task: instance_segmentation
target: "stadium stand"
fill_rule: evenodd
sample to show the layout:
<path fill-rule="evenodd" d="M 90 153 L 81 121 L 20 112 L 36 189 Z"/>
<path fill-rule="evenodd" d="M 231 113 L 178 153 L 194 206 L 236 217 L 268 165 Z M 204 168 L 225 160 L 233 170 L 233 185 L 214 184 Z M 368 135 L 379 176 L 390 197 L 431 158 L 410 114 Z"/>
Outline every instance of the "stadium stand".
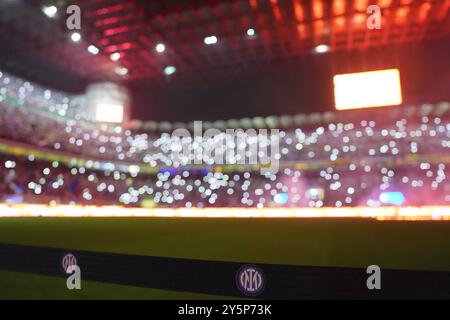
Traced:
<path fill-rule="evenodd" d="M 150 125 L 142 123 L 136 126 L 109 126 L 91 121 L 81 105 L 75 105 L 76 98 L 46 89 L 1 72 L 0 135 L 2 148 L 1 165 L 2 185 L 0 191 L 5 202 L 112 204 L 178 207 L 268 207 L 272 206 L 299 207 L 381 206 L 383 193 L 394 191 L 413 196 L 403 200 L 406 205 L 441 205 L 450 203 L 450 190 L 447 182 L 450 140 L 449 103 L 413 107 L 393 107 L 390 113 L 378 110 L 332 113 L 275 117 L 263 119 L 243 119 L 237 123 L 245 129 L 251 127 L 280 127 L 279 172 L 263 175 L 253 166 L 248 165 L 250 156 L 247 151 L 245 163 L 236 158 L 228 159 L 227 164 L 215 163 L 213 157 L 203 159 L 204 165 L 190 165 L 192 159 L 176 162 L 171 156 L 177 146 L 169 131 L 159 130 L 164 125 L 157 125 L 155 130 L 146 130 Z M 250 150 L 255 141 L 249 139 L 237 149 Z M 234 143 L 227 142 L 225 150 L 235 148 Z M 165 124 L 166 129 L 177 128 L 175 124 Z M 186 128 L 192 128 L 191 124 L 180 124 Z M 34 170 L 29 170 L 32 161 Z M 215 124 L 206 124 L 206 128 Z"/>

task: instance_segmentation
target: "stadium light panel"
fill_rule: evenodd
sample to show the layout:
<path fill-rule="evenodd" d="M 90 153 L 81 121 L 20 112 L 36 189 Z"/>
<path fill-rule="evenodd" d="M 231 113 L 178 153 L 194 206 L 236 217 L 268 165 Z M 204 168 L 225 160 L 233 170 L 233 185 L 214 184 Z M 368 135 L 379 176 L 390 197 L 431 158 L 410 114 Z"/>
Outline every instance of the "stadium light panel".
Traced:
<path fill-rule="evenodd" d="M 47 17 L 52 18 L 56 15 L 58 10 L 57 7 L 52 5 L 53 6 L 43 6 L 42 9 L 43 12 Z"/>
<path fill-rule="evenodd" d="M 335 75 L 333 80 L 334 84 L 335 105 L 337 110 L 342 110 L 375 107 L 399 105 L 402 101 L 400 78 L 400 74 L 398 69 L 388 69 L 382 70 L 356 73 Z"/>
<path fill-rule="evenodd" d="M 77 42 L 81 40 L 81 34 L 77 32 L 74 32 L 73 34 L 72 32 L 71 39 L 73 42 Z"/>
<path fill-rule="evenodd" d="M 171 75 L 175 73 L 176 72 L 176 68 L 173 66 L 167 66 L 164 70 L 165 75 Z"/>
<path fill-rule="evenodd" d="M 250 37 L 254 36 L 255 34 L 255 30 L 253 28 L 249 28 L 247 31 L 247 35 Z"/>
<path fill-rule="evenodd" d="M 329 46 L 324 44 L 319 44 L 321 45 L 316 46 L 314 49 L 315 52 L 320 54 L 321 53 L 325 53 L 329 51 L 330 51 L 330 47 Z"/>
<path fill-rule="evenodd" d="M 108 104 L 100 103 L 102 104 L 97 104 L 96 109 L 96 119 L 98 122 L 115 123 L 120 123 L 123 121 L 124 115 L 124 108 L 122 105 L 114 104 Z"/>
<path fill-rule="evenodd" d="M 211 36 L 205 37 L 204 42 L 207 46 L 208 45 L 216 44 L 218 41 L 217 37 L 213 35 L 214 36 Z"/>
<path fill-rule="evenodd" d="M 90 52 L 90 53 L 95 55 L 99 53 L 99 49 L 95 46 L 94 45 L 90 45 L 88 48 L 88 52 Z"/>
<path fill-rule="evenodd" d="M 166 49 L 164 44 L 160 43 L 156 45 L 156 51 L 159 53 L 161 53 L 165 51 L 165 49 Z"/>
<path fill-rule="evenodd" d="M 116 53 L 112 53 L 110 56 L 110 58 L 112 61 L 116 61 L 120 59 L 121 55 L 119 52 L 114 52 Z"/>
<path fill-rule="evenodd" d="M 116 74 L 121 75 L 119 76 L 124 76 L 128 74 L 128 69 L 124 67 L 116 67 L 115 70 Z"/>

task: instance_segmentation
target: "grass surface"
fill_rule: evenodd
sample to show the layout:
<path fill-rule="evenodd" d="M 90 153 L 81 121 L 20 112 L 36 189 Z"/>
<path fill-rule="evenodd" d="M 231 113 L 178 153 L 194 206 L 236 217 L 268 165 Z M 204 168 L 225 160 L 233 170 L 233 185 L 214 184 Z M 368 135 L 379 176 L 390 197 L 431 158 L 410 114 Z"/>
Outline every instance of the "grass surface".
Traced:
<path fill-rule="evenodd" d="M 0 243 L 22 244 L 94 251 L 209 260 L 302 265 L 329 266 L 364 267 L 373 264 L 386 268 L 436 270 L 450 270 L 450 222 L 438 221 L 415 222 L 336 219 L 209 219 L 145 218 L 21 218 L 11 219 L 0 219 Z"/>
<path fill-rule="evenodd" d="M 349 219 L 215 219 L 137 218 L 7 218 L 0 220 L 0 243 L 6 243 L 118 253 L 209 260 L 300 265 L 358 267 L 376 264 L 384 268 L 450 271 L 450 222 L 432 221 L 422 222 L 384 221 Z M 82 291 L 71 291 L 67 289 L 63 278 L 12 272 L 0 271 L 0 299 L 196 299 L 219 298 L 214 296 L 141 288 L 87 281 L 82 281 Z"/>
<path fill-rule="evenodd" d="M 30 274 L 4 271 L 0 271 L 0 300 L 9 299 L 24 299 L 43 300 L 50 299 L 54 300 L 59 299 L 69 300 L 76 299 L 107 299 L 116 300 L 131 299 L 135 300 L 162 299 L 168 300 L 181 299 L 197 300 L 214 299 L 227 299 L 227 297 L 214 296 L 208 295 L 143 288 L 103 283 L 91 281 L 82 280 L 81 286 L 81 290 L 68 290 L 66 286 L 66 279 L 57 277 Z"/>

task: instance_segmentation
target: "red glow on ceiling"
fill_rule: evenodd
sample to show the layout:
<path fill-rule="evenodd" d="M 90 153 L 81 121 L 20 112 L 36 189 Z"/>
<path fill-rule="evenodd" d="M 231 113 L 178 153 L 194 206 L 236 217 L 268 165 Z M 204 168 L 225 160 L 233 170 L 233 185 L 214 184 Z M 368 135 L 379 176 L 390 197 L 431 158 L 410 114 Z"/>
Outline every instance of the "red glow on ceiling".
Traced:
<path fill-rule="evenodd" d="M 334 19 L 334 31 L 337 32 L 342 32 L 345 28 L 345 24 L 346 20 L 345 17 L 341 16 Z"/>
<path fill-rule="evenodd" d="M 294 0 L 293 5 L 294 3 L 294 10 L 297 22 L 301 22 L 304 21 L 304 11 L 302 6 L 300 2 L 300 0 Z"/>
<path fill-rule="evenodd" d="M 103 32 L 105 36 L 109 36 L 114 35 L 121 33 L 127 32 L 129 29 L 129 27 L 127 26 L 122 26 L 120 27 L 107 29 Z"/>
<path fill-rule="evenodd" d="M 398 9 L 396 13 L 396 20 L 395 18 L 396 23 L 401 24 L 403 24 L 406 20 L 408 14 L 410 10 L 409 11 L 409 7 L 402 7 Z"/>
<path fill-rule="evenodd" d="M 106 18 L 101 20 L 97 20 L 94 25 L 97 27 L 98 27 L 111 24 L 117 23 L 120 19 L 119 17 L 109 17 L 111 18 Z"/>
<path fill-rule="evenodd" d="M 103 49 L 106 53 L 112 53 L 118 51 L 127 50 L 135 46 L 130 42 L 126 42 L 121 44 L 108 46 Z"/>
<path fill-rule="evenodd" d="M 96 10 L 95 13 L 97 15 L 103 15 L 123 10 L 125 7 L 126 6 L 122 4 L 118 4 L 113 6 L 107 7 L 106 7 Z"/>
<path fill-rule="evenodd" d="M 368 6 L 368 0 L 359 0 L 354 2 L 354 7 L 357 11 L 361 12 L 365 12 Z"/>
<path fill-rule="evenodd" d="M 278 5 L 278 0 L 270 0 L 271 3 L 273 7 L 273 13 L 276 21 L 279 22 L 282 20 L 281 11 L 279 6 Z"/>
<path fill-rule="evenodd" d="M 307 25 L 305 24 L 299 24 L 297 28 L 298 32 L 300 35 L 300 37 L 304 39 L 309 37 L 309 30 Z"/>
<path fill-rule="evenodd" d="M 359 14 L 355 14 L 353 17 L 353 22 L 356 24 L 360 24 L 365 23 L 366 19 L 366 14 L 360 13 Z"/>
<path fill-rule="evenodd" d="M 323 18 L 324 12 L 323 1 L 321 0 L 314 0 L 313 7 L 313 15 L 315 19 L 319 19 Z"/>
<path fill-rule="evenodd" d="M 140 1 L 94 0 L 93 4 L 85 7 L 83 14 L 86 31 L 83 37 L 86 43 L 96 46 L 100 51 L 96 59 L 102 57 L 108 66 L 112 66 L 110 56 L 113 52 L 127 53 L 127 59 L 122 61 L 129 70 L 127 79 L 143 77 L 151 78 L 158 74 L 162 76 L 165 65 L 174 65 L 186 75 L 195 74 L 204 68 L 205 60 L 211 69 L 226 73 L 229 66 L 248 64 L 259 59 L 267 60 L 287 55 L 300 55 L 323 43 L 329 44 L 331 51 L 365 49 L 398 41 L 416 41 L 435 33 L 443 34 L 445 30 L 445 20 L 448 15 L 449 0 L 396 0 L 330 0 L 207 0 L 192 2 L 177 0 L 170 1 L 162 0 Z M 372 4 L 380 6 L 382 10 L 382 28 L 379 32 L 366 28 L 367 7 Z M 219 36 L 219 46 L 204 47 L 203 38 L 214 34 Z M 90 78 L 98 77 L 97 64 L 93 65 L 87 73 Z M 158 43 L 164 43 L 168 51 L 163 54 L 156 52 L 155 47 Z M 89 65 L 94 57 L 85 50 L 81 50 L 88 60 L 85 64 Z M 244 31 L 255 27 L 255 37 L 247 36 Z M 101 75 L 114 73 L 114 69 Z M 396 28 L 388 28 L 393 23 Z"/>
<path fill-rule="evenodd" d="M 257 5 L 257 0 L 249 0 L 249 4 L 252 9 L 256 9 Z"/>
<path fill-rule="evenodd" d="M 450 5 L 450 0 L 449 2 L 448 0 L 443 2 L 439 11 L 438 12 L 437 19 L 439 20 L 443 20 L 447 14 L 448 9 L 449 11 Z"/>
<path fill-rule="evenodd" d="M 346 4 L 344 0 L 337 0 L 333 1 L 333 13 L 335 16 L 339 15 L 343 15 L 345 12 L 346 8 Z"/>
<path fill-rule="evenodd" d="M 378 3 L 378 4 L 381 8 L 385 8 L 390 6 L 392 1 L 393 0 L 379 0 Z"/>
<path fill-rule="evenodd" d="M 324 33 L 324 20 L 318 20 L 314 22 L 314 32 L 316 36 L 322 36 Z"/>
<path fill-rule="evenodd" d="M 420 7 L 418 15 L 418 20 L 421 22 L 425 21 L 431 8 L 431 4 L 427 2 L 428 3 L 423 3 Z"/>

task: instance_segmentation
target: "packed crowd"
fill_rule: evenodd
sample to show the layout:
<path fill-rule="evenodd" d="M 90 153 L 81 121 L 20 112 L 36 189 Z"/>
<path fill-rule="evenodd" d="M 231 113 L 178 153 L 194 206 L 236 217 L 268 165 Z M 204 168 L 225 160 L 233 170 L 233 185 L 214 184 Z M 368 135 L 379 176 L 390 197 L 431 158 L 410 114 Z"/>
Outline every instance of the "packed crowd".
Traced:
<path fill-rule="evenodd" d="M 70 119 L 92 121 L 91 116 L 88 111 L 82 97 L 64 93 L 54 90 L 49 89 L 14 76 L 0 70 L 0 101 L 5 100 L 15 101 L 14 103 L 28 110 L 34 110 L 52 116 Z"/>
<path fill-rule="evenodd" d="M 193 161 L 194 153 L 187 156 L 174 158 L 175 153 L 179 154 L 181 143 L 168 132 L 145 132 L 141 130 L 129 130 L 120 126 L 108 127 L 90 121 L 84 109 L 76 105 L 75 99 L 34 86 L 17 78 L 6 76 L 0 72 L 0 142 L 20 142 L 53 153 L 62 152 L 89 160 L 146 165 L 156 170 L 157 174 L 152 174 L 85 167 L 38 160 L 31 154 L 26 159 L 5 154 L 0 156 L 0 195 L 3 201 L 16 202 L 41 202 L 140 205 L 180 207 L 224 206 L 229 207 L 306 206 L 313 207 L 332 206 L 383 205 L 380 196 L 383 192 L 400 191 L 405 195 L 405 205 L 450 204 L 450 184 L 446 183 L 450 150 L 450 125 L 449 106 L 445 103 L 437 107 L 409 109 L 398 107 L 387 113 L 383 110 L 371 110 L 362 114 L 357 112 L 347 113 L 345 119 L 306 123 L 301 127 L 290 123 L 275 133 L 279 147 L 271 149 L 274 140 L 261 134 L 240 141 L 226 132 L 199 141 L 187 136 L 183 141 L 193 145 L 197 143 L 206 148 L 217 143 L 217 137 L 222 137 L 221 151 L 227 164 L 248 164 L 255 149 L 259 158 L 274 158 L 281 164 L 278 171 L 264 174 L 243 166 L 232 169 L 218 167 L 216 155 L 202 153 L 200 166 L 189 166 Z M 262 143 L 268 148 L 259 149 Z"/>
<path fill-rule="evenodd" d="M 222 154 L 233 154 L 230 158 L 224 159 L 223 163 L 250 163 L 253 156 L 248 150 L 257 150 L 257 159 L 274 158 L 280 161 L 333 161 L 341 159 L 396 157 L 418 154 L 448 154 L 450 146 L 450 109 L 447 103 L 443 103 L 444 109 L 432 108 L 424 113 L 419 107 L 415 110 L 399 107 L 388 113 L 383 110 L 371 110 L 363 114 L 356 112 L 346 114 L 345 121 L 331 121 L 315 124 L 308 123 L 300 127 L 291 124 L 274 133 L 278 146 L 275 154 L 268 154 L 272 152 L 270 136 L 258 135 L 256 139 L 247 139 L 242 143 L 237 143 L 237 138 L 225 132 L 220 133 Z M 82 107 L 80 113 L 75 113 L 76 108 L 67 107 L 72 100 L 60 94 L 55 94 L 62 101 L 47 99 L 44 89 L 29 91 L 34 86 L 28 83 L 11 86 L 11 80 L 5 81 L 9 77 L 3 76 L 0 80 L 0 111 L 0 138 L 26 142 L 55 151 L 64 151 L 96 159 L 145 163 L 154 167 L 159 166 L 181 167 L 193 163 L 193 153 L 186 158 L 173 159 L 174 152 L 180 147 L 170 132 L 148 132 L 128 130 L 120 126 L 106 128 L 100 124 L 88 121 Z M 58 106 L 65 105 L 64 110 L 70 110 L 64 118 L 49 109 L 54 105 Z M 204 154 L 201 162 L 210 165 L 220 164 L 213 155 Z M 217 136 L 201 140 L 204 150 L 217 142 Z M 258 149 L 263 143 L 267 143 L 267 149 Z M 187 142 L 193 144 L 195 139 L 187 137 Z M 47 102 L 35 103 L 43 99 Z M 55 116 L 47 116 L 49 112 Z M 246 159 L 239 158 L 242 154 Z"/>
<path fill-rule="evenodd" d="M 227 154 L 228 150 L 233 150 L 234 154 L 245 153 L 245 163 L 250 163 L 251 154 L 245 151 L 254 148 L 264 154 L 258 154 L 258 158 L 275 157 L 281 161 L 309 161 L 384 157 L 391 156 L 403 157 L 412 154 L 448 154 L 450 146 L 450 125 L 448 112 L 441 116 L 412 116 L 408 118 L 388 119 L 384 113 L 374 111 L 370 119 L 343 123 L 331 123 L 303 128 L 296 128 L 281 130 L 275 135 L 280 143 L 276 155 L 270 154 L 271 150 L 270 136 L 259 136 L 254 140 L 247 139 L 244 144 L 236 144 L 236 138 L 222 131 L 223 154 Z M 9 139 L 28 143 L 55 151 L 64 151 L 92 158 L 143 163 L 153 166 L 181 166 L 193 163 L 193 158 L 174 159 L 173 155 L 178 145 L 170 133 L 137 133 L 117 127 L 117 133 L 102 130 L 100 125 L 82 125 L 74 119 L 67 120 L 55 119 L 42 114 L 13 106 L 5 102 L 0 102 L 0 138 Z M 203 162 L 210 165 L 217 164 L 213 155 L 204 155 Z M 204 150 L 209 145 L 214 145 L 215 137 L 202 140 Z M 240 159 L 234 157 L 223 162 L 230 164 L 239 163 Z M 259 150 L 263 138 L 268 141 L 266 150 Z"/>
<path fill-rule="evenodd" d="M 50 163 L 39 161 L 32 157 L 21 159 L 3 155 L 0 159 L 0 194 L 6 202 L 26 202 L 96 204 L 117 204 L 134 206 L 201 207 L 256 207 L 260 208 L 278 206 L 288 207 L 359 206 L 378 206 L 383 205 L 381 194 L 389 191 L 402 192 L 405 197 L 404 205 L 450 205 L 450 185 L 446 177 L 450 174 L 449 166 L 443 163 L 393 164 L 384 164 L 380 162 L 362 164 L 351 163 L 341 166 L 310 170 L 283 168 L 278 173 L 261 175 L 258 171 L 228 172 L 212 171 L 208 168 L 184 170 L 165 169 L 154 175 L 124 173 L 117 170 L 97 171 L 75 166 L 71 167 L 54 161 Z"/>

